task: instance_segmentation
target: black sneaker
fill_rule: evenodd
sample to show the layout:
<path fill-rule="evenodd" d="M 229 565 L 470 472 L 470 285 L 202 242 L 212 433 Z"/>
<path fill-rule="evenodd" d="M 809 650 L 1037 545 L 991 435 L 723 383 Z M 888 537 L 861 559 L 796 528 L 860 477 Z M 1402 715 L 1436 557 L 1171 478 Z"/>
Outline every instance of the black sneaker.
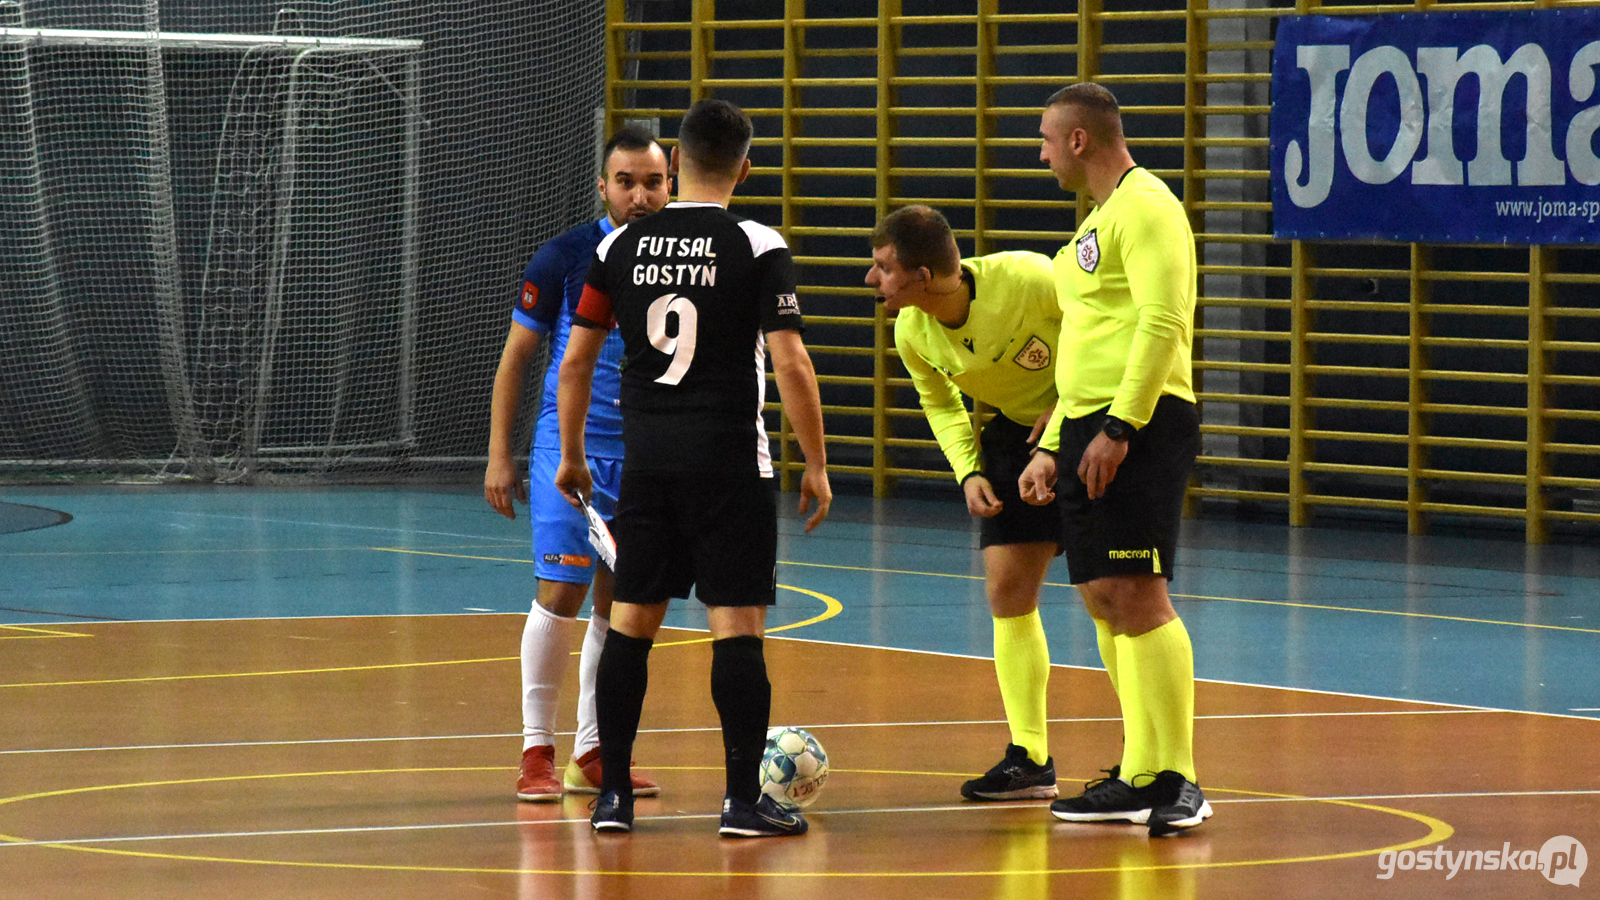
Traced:
<path fill-rule="evenodd" d="M 1078 797 L 1057 800 L 1050 805 L 1050 812 L 1057 819 L 1070 822 L 1145 824 L 1160 797 L 1153 793 L 1154 784 L 1136 788 L 1119 779 L 1120 765 L 1107 771 L 1107 778 L 1089 782 L 1085 785 L 1085 791 Z"/>
<path fill-rule="evenodd" d="M 1181 830 L 1197 826 L 1214 813 L 1198 785 L 1189 781 L 1181 774 L 1175 771 L 1168 770 L 1158 774 L 1149 789 L 1161 798 L 1161 802 L 1152 809 L 1147 820 L 1151 837 L 1168 836 Z"/>
<path fill-rule="evenodd" d="M 1052 759 L 1047 759 L 1042 766 L 1033 762 L 1024 748 L 1008 743 L 1004 759 L 993 767 L 982 777 L 966 781 L 961 787 L 961 795 L 969 800 L 990 801 L 1056 798 L 1058 794 L 1056 774 Z"/>
<path fill-rule="evenodd" d="M 631 794 L 626 796 L 616 791 L 608 791 L 600 794 L 594 802 L 591 823 L 593 829 L 598 832 L 630 832 L 633 820 L 633 798 Z"/>
<path fill-rule="evenodd" d="M 808 822 L 796 811 L 785 810 L 767 795 L 763 793 L 756 803 L 750 804 L 730 796 L 725 798 L 718 834 L 725 837 L 752 838 L 803 835 L 808 829 Z"/>

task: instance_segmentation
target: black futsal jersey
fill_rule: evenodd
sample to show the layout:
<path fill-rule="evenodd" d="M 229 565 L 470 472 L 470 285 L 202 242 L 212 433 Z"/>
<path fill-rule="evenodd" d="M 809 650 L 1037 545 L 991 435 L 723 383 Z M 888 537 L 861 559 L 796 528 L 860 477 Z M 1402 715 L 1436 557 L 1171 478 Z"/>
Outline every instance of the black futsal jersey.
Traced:
<path fill-rule="evenodd" d="M 620 397 L 623 416 L 624 465 L 629 470 L 773 475 L 768 440 L 761 414 L 766 394 L 765 332 L 802 328 L 791 257 L 784 239 L 773 229 L 737 216 L 716 203 L 680 202 L 615 230 L 599 244 L 573 322 L 581 326 L 620 329 L 624 344 Z"/>

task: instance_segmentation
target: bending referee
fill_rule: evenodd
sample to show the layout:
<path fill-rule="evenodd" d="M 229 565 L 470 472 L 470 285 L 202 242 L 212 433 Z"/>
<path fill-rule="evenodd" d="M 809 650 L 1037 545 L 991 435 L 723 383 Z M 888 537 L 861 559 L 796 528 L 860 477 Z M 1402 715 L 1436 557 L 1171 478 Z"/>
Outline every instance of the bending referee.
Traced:
<path fill-rule="evenodd" d="M 1052 350 L 1061 326 L 1050 259 L 1038 253 L 1006 252 L 961 260 L 949 224 L 935 208 L 912 204 L 885 216 L 872 233 L 873 264 L 866 277 L 887 311 L 896 313 L 895 343 L 936 438 L 963 489 L 969 513 L 979 518 L 987 597 L 994 624 L 995 667 L 1011 736 L 1003 758 L 982 777 L 964 782 L 960 793 L 970 800 L 1050 799 L 1057 796 L 1056 773 L 1048 750 L 1046 694 L 1050 663 L 1046 636 L 1038 611 L 1039 592 L 1051 560 L 1060 552 L 1060 522 L 1055 510 L 1025 504 L 1018 494 L 1018 478 L 1028 461 L 1034 438 L 1056 403 Z M 962 393 L 998 409 L 975 441 Z"/>
<path fill-rule="evenodd" d="M 1095 207 L 1053 262 L 1063 317 L 1055 379 L 1060 403 L 1018 488 L 1030 502 L 1047 503 L 1058 494 L 1069 573 L 1096 625 L 1100 652 L 1122 707 L 1125 741 L 1121 762 L 1078 797 L 1053 802 L 1052 815 L 1066 821 L 1147 823 L 1153 837 L 1198 825 L 1212 812 L 1196 782 L 1193 754 L 1193 653 L 1188 633 L 1171 605 L 1167 585 L 1172 576 L 1183 496 L 1201 441 L 1192 383 L 1191 347 L 1196 288 L 1195 242 L 1183 206 L 1160 179 L 1134 164 L 1125 144 L 1118 102 L 1103 86 L 1081 82 L 1052 94 L 1041 117 L 1042 157 L 1064 191 L 1087 192 Z M 1057 483 L 1057 451 L 1068 476 Z"/>

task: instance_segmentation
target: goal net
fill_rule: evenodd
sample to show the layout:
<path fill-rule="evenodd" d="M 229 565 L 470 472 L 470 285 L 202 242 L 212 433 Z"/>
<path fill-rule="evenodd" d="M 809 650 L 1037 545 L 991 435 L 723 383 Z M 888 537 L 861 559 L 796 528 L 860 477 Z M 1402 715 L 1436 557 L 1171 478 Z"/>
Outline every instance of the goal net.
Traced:
<path fill-rule="evenodd" d="M 480 467 L 494 369 L 508 319 L 508 299 L 531 248 L 594 211 L 594 145 L 604 77 L 604 0 L 313 0 L 289 5 L 260 0 L 0 0 L 0 482 L 76 479 L 219 480 L 438 478 Z"/>

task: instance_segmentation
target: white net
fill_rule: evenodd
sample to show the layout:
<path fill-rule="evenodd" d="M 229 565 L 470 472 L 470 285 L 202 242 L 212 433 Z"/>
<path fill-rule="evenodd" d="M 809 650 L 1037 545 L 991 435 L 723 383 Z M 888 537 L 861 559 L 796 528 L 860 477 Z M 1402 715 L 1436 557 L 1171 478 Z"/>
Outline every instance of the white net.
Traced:
<path fill-rule="evenodd" d="M 531 248 L 594 211 L 595 110 L 604 97 L 604 0 L 313 0 L 285 8 L 270 0 L 0 0 L 0 480 L 139 478 L 247 481 L 280 478 L 439 478 L 481 465 L 493 371 L 506 327 L 509 295 Z"/>

